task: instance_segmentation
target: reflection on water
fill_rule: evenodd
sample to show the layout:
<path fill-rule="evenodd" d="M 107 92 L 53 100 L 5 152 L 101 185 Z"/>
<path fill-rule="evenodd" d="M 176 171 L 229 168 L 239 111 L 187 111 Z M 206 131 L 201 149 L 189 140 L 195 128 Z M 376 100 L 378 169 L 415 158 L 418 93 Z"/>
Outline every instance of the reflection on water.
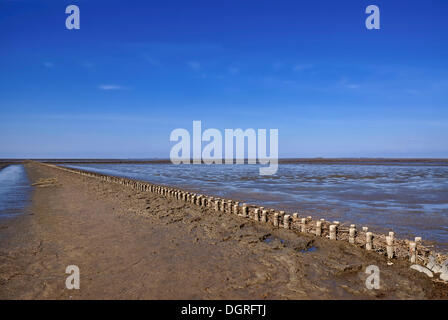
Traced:
<path fill-rule="evenodd" d="M 409 163 L 401 166 L 380 165 L 296 164 L 280 164 L 277 174 L 273 176 L 259 176 L 258 165 L 184 165 L 156 164 L 81 164 L 68 166 L 114 175 L 139 179 L 162 184 L 183 187 L 196 192 L 225 197 L 275 208 L 282 208 L 292 212 L 297 212 L 319 218 L 333 219 L 360 225 L 368 225 L 380 233 L 392 229 L 401 235 L 406 237 L 421 236 L 428 240 L 434 241 L 439 250 L 448 251 L 448 167 L 437 165 L 416 165 Z"/>
<path fill-rule="evenodd" d="M 31 188 L 23 165 L 10 165 L 0 171 L 0 219 L 3 218 L 15 216 L 24 212 L 24 210 L 29 200 Z"/>

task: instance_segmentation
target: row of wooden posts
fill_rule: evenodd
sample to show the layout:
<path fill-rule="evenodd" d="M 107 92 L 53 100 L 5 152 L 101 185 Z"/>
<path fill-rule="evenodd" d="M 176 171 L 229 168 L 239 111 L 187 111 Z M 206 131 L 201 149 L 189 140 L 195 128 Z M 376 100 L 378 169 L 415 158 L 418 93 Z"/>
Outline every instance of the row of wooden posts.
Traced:
<path fill-rule="evenodd" d="M 362 232 L 358 231 L 355 225 L 351 224 L 349 228 L 345 228 L 337 221 L 330 222 L 323 219 L 317 221 L 313 221 L 311 216 L 305 217 L 299 217 L 299 213 L 287 214 L 283 211 L 279 211 L 226 199 L 218 198 L 190 192 L 175 188 L 152 184 L 147 182 L 113 176 L 77 169 L 64 167 L 51 164 L 43 164 L 55 168 L 89 177 L 97 178 L 103 181 L 120 184 L 141 191 L 145 191 L 181 201 L 187 202 L 205 209 L 217 211 L 224 213 L 229 213 L 252 219 L 264 223 L 270 223 L 275 227 L 289 229 L 296 229 L 303 233 L 311 233 L 319 237 L 327 237 L 331 240 L 345 240 L 352 244 L 360 245 L 369 251 L 373 250 L 386 255 L 389 260 L 397 257 L 395 233 L 391 231 L 385 238 L 385 243 L 381 243 L 377 240 L 374 247 L 374 240 L 377 236 L 368 231 L 368 227 L 362 227 Z M 428 251 L 422 245 L 422 237 L 415 237 L 415 241 L 400 240 L 401 244 L 408 243 L 409 249 L 407 255 L 411 263 L 418 263 L 418 255 Z"/>

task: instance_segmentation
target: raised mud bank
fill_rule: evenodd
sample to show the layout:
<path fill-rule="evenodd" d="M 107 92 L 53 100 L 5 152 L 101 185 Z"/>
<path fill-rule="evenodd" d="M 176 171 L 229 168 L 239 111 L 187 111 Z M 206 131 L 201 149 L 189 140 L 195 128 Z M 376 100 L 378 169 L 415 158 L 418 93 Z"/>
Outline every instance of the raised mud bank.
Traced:
<path fill-rule="evenodd" d="M 397 259 L 406 260 L 411 264 L 418 264 L 424 266 L 435 263 L 440 265 L 447 260 L 448 256 L 434 252 L 430 247 L 424 245 L 421 238 L 417 236 L 414 240 L 400 239 L 395 236 L 394 232 L 390 231 L 388 235 L 371 233 L 367 227 L 357 228 L 354 224 L 348 225 L 337 221 L 315 220 L 310 216 L 302 217 L 297 213 L 289 213 L 252 204 L 240 203 L 231 199 L 218 198 L 213 196 L 189 192 L 178 188 L 154 184 L 144 181 L 107 175 L 83 170 L 64 167 L 58 165 L 32 161 L 41 165 L 59 169 L 68 172 L 101 180 L 105 182 L 119 184 L 140 191 L 153 193 L 167 198 L 171 198 L 186 202 L 196 206 L 228 214 L 233 214 L 262 223 L 270 224 L 276 228 L 291 229 L 314 236 L 328 238 L 335 241 L 344 241 L 353 245 L 386 257 L 391 262 Z"/>

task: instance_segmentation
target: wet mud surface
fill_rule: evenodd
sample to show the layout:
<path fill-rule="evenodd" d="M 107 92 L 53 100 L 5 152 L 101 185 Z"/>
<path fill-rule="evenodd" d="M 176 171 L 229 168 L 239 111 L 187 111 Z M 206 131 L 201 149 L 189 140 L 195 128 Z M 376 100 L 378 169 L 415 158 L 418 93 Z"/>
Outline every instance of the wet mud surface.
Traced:
<path fill-rule="evenodd" d="M 423 274 L 409 269 L 409 262 L 397 260 L 389 267 L 385 257 L 349 244 L 276 228 L 240 217 L 197 207 L 181 201 L 163 198 L 157 195 L 128 189 L 120 185 L 103 182 L 35 164 L 25 164 L 30 182 L 35 184 L 32 196 L 32 203 L 25 215 L 0 223 L 0 299 L 267 299 L 448 299 L 448 286 L 431 280 Z M 81 275 L 80 290 L 69 290 L 65 288 L 67 265 L 78 265 Z M 366 289 L 366 267 L 373 264 L 380 268 L 380 290 Z"/>

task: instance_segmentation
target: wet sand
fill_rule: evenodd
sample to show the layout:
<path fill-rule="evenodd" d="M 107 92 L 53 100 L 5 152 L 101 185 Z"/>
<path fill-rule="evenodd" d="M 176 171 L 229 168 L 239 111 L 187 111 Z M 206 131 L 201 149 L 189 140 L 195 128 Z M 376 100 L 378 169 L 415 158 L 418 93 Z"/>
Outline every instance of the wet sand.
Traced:
<path fill-rule="evenodd" d="M 42 179 L 56 178 L 35 186 L 31 205 L 24 216 L 0 222 L 0 299 L 267 299 L 448 299 L 448 286 L 410 269 L 407 261 L 396 260 L 392 266 L 386 265 L 386 258 L 341 241 L 333 241 L 287 230 L 278 229 L 233 215 L 223 214 L 173 199 L 167 199 L 148 192 L 139 192 L 117 184 L 108 183 L 37 164 L 25 164 L 30 181 L 35 183 Z M 365 285 L 365 268 L 373 264 L 380 268 L 381 289 L 369 291 Z M 81 290 L 67 290 L 65 286 L 67 265 L 78 265 L 81 275 Z"/>

